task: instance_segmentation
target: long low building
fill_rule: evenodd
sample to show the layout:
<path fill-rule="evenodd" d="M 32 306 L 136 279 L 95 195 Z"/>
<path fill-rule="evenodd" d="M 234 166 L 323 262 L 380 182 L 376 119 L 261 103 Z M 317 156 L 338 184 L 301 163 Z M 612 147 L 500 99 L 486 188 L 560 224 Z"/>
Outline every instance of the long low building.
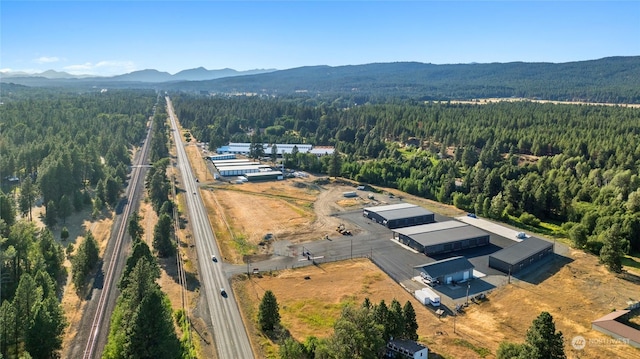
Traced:
<path fill-rule="evenodd" d="M 535 263 L 541 260 L 545 257 L 553 253 L 553 243 L 534 237 L 530 237 L 511 246 L 494 253 L 489 256 L 489 267 L 494 268 L 506 273 L 514 274 Z"/>
<path fill-rule="evenodd" d="M 264 180 L 282 180 L 283 178 L 283 173 L 280 171 L 269 170 L 271 171 L 263 171 L 252 173 L 246 173 L 245 176 L 246 177 L 248 181 L 252 182 Z"/>
<path fill-rule="evenodd" d="M 427 255 L 434 255 L 487 245 L 490 243 L 490 234 L 476 227 L 456 221 L 445 221 L 440 222 L 396 229 L 393 230 L 394 238 L 400 242 L 414 249 Z"/>
<path fill-rule="evenodd" d="M 414 204 L 404 203 L 389 205 L 374 207 L 368 207 L 363 209 L 363 216 L 364 216 L 391 229 L 419 225 L 434 222 L 434 213 Z"/>
<path fill-rule="evenodd" d="M 214 155 L 208 156 L 208 159 L 212 161 L 222 160 L 226 160 L 235 159 L 237 155 L 233 154 L 217 154 L 219 155 Z"/>
<path fill-rule="evenodd" d="M 251 165 L 249 166 L 233 166 L 221 167 L 217 168 L 220 175 L 224 177 L 231 176 L 245 175 L 251 173 L 256 173 L 271 167 L 267 165 Z"/>
<path fill-rule="evenodd" d="M 217 161 L 213 162 L 214 166 L 217 168 L 225 167 L 240 166 L 245 166 L 258 165 L 261 163 L 260 162 L 244 160 L 243 161 L 235 162 Z"/>

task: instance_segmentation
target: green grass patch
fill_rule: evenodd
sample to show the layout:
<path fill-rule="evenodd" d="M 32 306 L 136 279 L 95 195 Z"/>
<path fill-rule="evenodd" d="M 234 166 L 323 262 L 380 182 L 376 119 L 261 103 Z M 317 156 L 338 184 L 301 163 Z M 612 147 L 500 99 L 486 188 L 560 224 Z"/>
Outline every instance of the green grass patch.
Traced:
<path fill-rule="evenodd" d="M 246 255 L 250 254 L 255 253 L 256 249 L 257 249 L 256 245 L 249 243 L 244 235 L 236 235 L 233 239 L 233 244 L 237 251 L 242 255 Z"/>
<path fill-rule="evenodd" d="M 633 268 L 637 270 L 640 270 L 640 258 L 632 256 L 633 255 L 626 255 L 622 260 L 622 265 L 628 267 Z"/>
<path fill-rule="evenodd" d="M 289 313 L 294 317 L 306 324 L 309 328 L 314 330 L 323 331 L 331 329 L 342 311 L 343 303 L 325 303 L 316 299 L 307 299 L 293 302 L 280 310 Z"/>
<path fill-rule="evenodd" d="M 457 338 L 453 340 L 453 344 L 460 346 L 473 350 L 475 352 L 483 358 L 488 357 L 486 356 L 491 355 L 491 351 L 489 349 L 482 347 L 477 347 L 471 343 L 463 339 Z"/>

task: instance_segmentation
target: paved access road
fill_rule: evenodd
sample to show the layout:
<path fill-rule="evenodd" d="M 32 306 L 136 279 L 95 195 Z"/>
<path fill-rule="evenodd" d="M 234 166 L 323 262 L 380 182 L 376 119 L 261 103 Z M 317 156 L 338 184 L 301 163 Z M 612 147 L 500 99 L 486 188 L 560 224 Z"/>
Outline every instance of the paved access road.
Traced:
<path fill-rule="evenodd" d="M 250 342 L 229 282 L 223 271 L 222 262 L 213 262 L 212 256 L 220 257 L 216 241 L 210 225 L 209 219 L 186 154 L 170 98 L 166 97 L 168 111 L 177 152 L 177 161 L 186 193 L 186 202 L 195 242 L 199 263 L 200 280 L 202 285 L 202 292 L 205 296 L 209 309 L 210 318 L 219 358 L 250 359 L 254 358 Z M 226 294 L 220 292 L 223 287 Z"/>

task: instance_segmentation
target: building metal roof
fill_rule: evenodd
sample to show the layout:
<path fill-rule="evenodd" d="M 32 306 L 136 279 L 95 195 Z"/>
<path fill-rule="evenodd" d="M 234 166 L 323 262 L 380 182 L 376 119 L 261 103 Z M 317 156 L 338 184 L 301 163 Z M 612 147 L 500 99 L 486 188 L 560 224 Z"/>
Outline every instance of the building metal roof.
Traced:
<path fill-rule="evenodd" d="M 230 171 L 247 170 L 251 170 L 265 168 L 271 167 L 267 165 L 247 165 L 245 166 L 231 166 L 217 167 L 218 171 L 222 172 L 223 171 Z"/>
<path fill-rule="evenodd" d="M 423 216 L 427 215 L 428 216 L 433 215 L 433 212 L 429 211 L 422 207 L 415 205 L 407 203 L 401 203 L 399 204 L 390 205 L 375 207 L 370 207 L 362 209 L 369 212 L 376 213 L 384 218 L 388 221 L 405 218 L 409 218 Z"/>
<path fill-rule="evenodd" d="M 413 204 L 407 203 L 398 203 L 400 204 L 384 205 L 385 206 L 369 207 L 363 209 L 363 210 L 380 214 L 382 212 L 400 209 L 418 207 L 418 206 Z"/>
<path fill-rule="evenodd" d="M 262 172 L 248 173 L 244 175 L 248 178 L 250 178 L 269 177 L 270 176 L 281 176 L 283 172 L 279 171 L 275 171 L 271 170 L 272 171 L 260 171 Z"/>
<path fill-rule="evenodd" d="M 462 256 L 457 256 L 422 265 L 416 266 L 413 268 L 419 269 L 423 271 L 433 278 L 436 278 L 455 273 L 467 270 L 474 269 L 474 265 L 470 263 L 468 259 Z"/>
<path fill-rule="evenodd" d="M 620 317 L 630 312 L 630 310 L 619 310 L 610 313 L 596 320 L 592 321 L 592 327 L 597 327 L 605 330 L 618 336 L 629 340 L 633 346 L 638 347 L 640 343 L 640 331 L 616 320 Z"/>
<path fill-rule="evenodd" d="M 553 243 L 534 237 L 530 237 L 509 247 L 505 248 L 490 255 L 492 257 L 508 264 L 514 265 L 531 256 L 549 247 L 553 247 Z"/>
<path fill-rule="evenodd" d="M 408 236 L 410 238 L 425 247 L 435 245 L 455 242 L 480 237 L 489 236 L 488 233 L 476 227 L 468 225 L 457 227 L 439 231 L 420 233 Z"/>
<path fill-rule="evenodd" d="M 215 162 L 213 163 L 216 168 L 229 167 L 242 166 L 259 165 L 260 163 L 261 162 L 250 161 L 247 161 L 243 162 L 223 163 L 219 163 Z"/>
<path fill-rule="evenodd" d="M 242 163 L 251 162 L 251 160 L 247 159 L 227 159 L 223 160 L 212 160 L 212 163 L 215 165 L 222 165 L 230 163 Z"/>
<path fill-rule="evenodd" d="M 412 356 L 417 352 L 422 351 L 420 350 L 428 349 L 427 347 L 421 344 L 414 341 L 408 340 L 397 340 L 391 339 L 387 344 L 387 348 L 393 348 L 397 351 L 407 351 Z"/>
<path fill-rule="evenodd" d="M 468 226 L 468 224 L 453 220 L 449 220 L 451 221 L 446 221 L 419 225 L 401 228 L 393 229 L 393 231 L 406 236 L 410 236 L 421 233 L 425 233 L 434 232 L 447 229 Z"/>

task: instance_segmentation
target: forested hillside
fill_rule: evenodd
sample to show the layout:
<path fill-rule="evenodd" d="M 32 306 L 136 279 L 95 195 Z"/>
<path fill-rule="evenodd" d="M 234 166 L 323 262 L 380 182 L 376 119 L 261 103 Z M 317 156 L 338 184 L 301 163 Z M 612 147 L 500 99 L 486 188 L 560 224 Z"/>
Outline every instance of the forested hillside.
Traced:
<path fill-rule="evenodd" d="M 528 102 L 473 105 L 404 102 L 346 107 L 341 100 L 332 101 L 295 98 L 264 99 L 252 97 L 217 98 L 182 96 L 175 97 L 174 104 L 181 121 L 199 140 L 209 141 L 211 149 L 228 141 L 253 141 L 248 132 L 259 127 L 263 143 L 311 143 L 315 145 L 335 145 L 342 154 L 339 158 L 321 158 L 301 153 L 285 157 L 286 166 L 327 173 L 339 163 L 339 175 L 365 183 L 394 187 L 407 192 L 440 201 L 485 216 L 526 226 L 558 236 L 569 236 L 577 245 L 598 253 L 614 237 L 616 248 L 640 250 L 640 177 L 640 109 L 602 106 L 541 104 Z"/>
<path fill-rule="evenodd" d="M 198 82 L 166 84 L 168 89 L 203 91 L 220 93 L 251 92 L 260 94 L 287 95 L 298 93 L 305 95 L 347 95 L 361 98 L 357 103 L 376 102 L 393 97 L 404 97 L 426 100 L 437 100 L 506 97 L 538 98 L 552 100 L 624 103 L 640 103 L 640 57 L 611 57 L 597 60 L 563 63 L 526 63 L 522 62 L 479 64 L 455 64 L 439 65 L 410 62 L 384 63 L 334 67 L 326 66 L 303 67 L 257 75 L 232 77 Z"/>
<path fill-rule="evenodd" d="M 347 96 L 357 103 L 384 103 L 396 98 L 409 98 L 417 100 L 450 100 L 501 97 L 537 98 L 549 100 L 619 103 L 640 103 L 640 56 L 610 57 L 596 60 L 559 63 L 530 63 L 524 62 L 469 64 L 433 64 L 413 62 L 379 63 L 343 66 L 311 66 L 261 73 L 245 74 L 197 82 L 197 76 L 171 75 L 153 70 L 145 70 L 119 76 L 94 78 L 52 79 L 41 77 L 0 77 L 0 81 L 5 84 L 13 83 L 32 86 L 62 87 L 79 89 L 104 88 L 148 88 L 174 91 L 201 92 L 221 94 L 250 93 L 273 96 Z"/>
<path fill-rule="evenodd" d="M 63 285 L 73 284 L 80 296 L 88 273 L 98 259 L 98 250 L 90 231 L 71 259 L 73 266 L 73 283 L 66 283 L 66 270 L 63 266 L 64 254 L 63 249 L 50 230 L 55 224 L 63 225 L 68 216 L 87 207 L 99 214 L 104 207 L 115 205 L 125 184 L 131 161 L 130 149 L 144 138 L 147 119 L 157 98 L 155 91 L 94 91 L 81 94 L 57 90 L 31 89 L 18 86 L 4 87 L 0 115 L 0 176 L 2 183 L 0 194 L 0 268 L 2 273 L 0 319 L 0 356 L 7 358 L 58 358 L 67 321 L 60 305 Z M 30 209 L 37 204 L 43 204 L 46 209 L 44 220 L 48 227 L 40 230 Z"/>

